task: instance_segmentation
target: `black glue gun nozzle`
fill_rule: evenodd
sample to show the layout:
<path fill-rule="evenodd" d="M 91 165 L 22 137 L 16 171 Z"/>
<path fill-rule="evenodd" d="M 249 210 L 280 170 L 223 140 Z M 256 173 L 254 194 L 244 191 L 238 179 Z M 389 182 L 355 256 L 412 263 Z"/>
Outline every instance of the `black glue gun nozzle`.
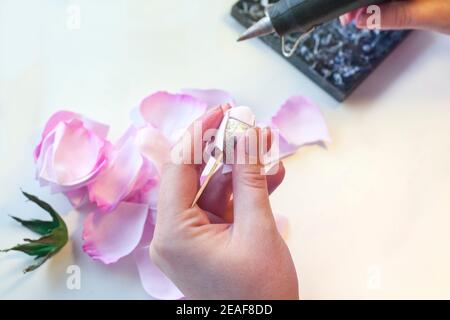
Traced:
<path fill-rule="evenodd" d="M 260 20 L 248 29 L 238 38 L 238 42 L 250 39 L 257 37 L 259 37 L 273 33 L 275 31 L 269 17 L 266 17 Z"/>

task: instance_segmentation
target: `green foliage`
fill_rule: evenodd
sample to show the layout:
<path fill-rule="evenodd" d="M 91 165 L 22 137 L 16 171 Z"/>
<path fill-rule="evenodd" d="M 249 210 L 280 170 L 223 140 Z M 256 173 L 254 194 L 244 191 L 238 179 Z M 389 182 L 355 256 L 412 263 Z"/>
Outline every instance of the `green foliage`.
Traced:
<path fill-rule="evenodd" d="M 32 220 L 24 220 L 17 217 L 11 217 L 15 220 L 30 230 L 42 236 L 42 237 L 36 240 L 24 239 L 25 243 L 17 245 L 9 249 L 0 251 L 0 252 L 19 251 L 34 257 L 37 262 L 24 270 L 24 273 L 31 272 L 39 267 L 64 247 L 68 241 L 68 232 L 66 224 L 57 212 L 47 203 L 32 195 L 25 192 L 22 192 L 25 197 L 30 201 L 34 203 L 47 212 L 52 217 L 52 221 Z"/>

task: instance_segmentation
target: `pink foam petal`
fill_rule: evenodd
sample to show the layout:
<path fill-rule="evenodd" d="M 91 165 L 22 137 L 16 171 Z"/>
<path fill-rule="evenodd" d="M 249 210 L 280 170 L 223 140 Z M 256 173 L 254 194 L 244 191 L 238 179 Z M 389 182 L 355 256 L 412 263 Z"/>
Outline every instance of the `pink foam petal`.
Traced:
<path fill-rule="evenodd" d="M 88 196 L 88 192 L 87 187 L 83 187 L 78 189 L 65 192 L 65 196 L 66 196 L 73 207 L 77 209 L 81 207 L 87 203 L 89 199 Z"/>
<path fill-rule="evenodd" d="M 189 95 L 201 101 L 205 102 L 208 106 L 208 108 L 211 108 L 226 104 L 230 104 L 231 106 L 235 106 L 235 101 L 229 92 L 221 90 L 215 89 L 182 89 L 181 92 Z"/>
<path fill-rule="evenodd" d="M 47 122 L 42 134 L 42 138 L 41 141 L 36 148 L 34 152 L 34 156 L 36 160 L 39 156 L 41 149 L 43 141 L 56 127 L 60 123 L 68 122 L 74 119 L 83 121 L 84 125 L 88 130 L 94 132 L 99 138 L 106 139 L 109 130 L 109 126 L 94 121 L 90 119 L 76 113 L 68 111 L 59 111 L 52 115 Z"/>
<path fill-rule="evenodd" d="M 53 146 L 55 135 L 55 133 L 52 133 L 43 140 L 42 147 L 42 151 L 39 157 L 36 162 L 36 166 L 37 170 L 36 175 L 42 185 L 48 185 L 50 181 L 54 180 L 54 176 L 55 176 L 52 165 L 53 151 Z"/>
<path fill-rule="evenodd" d="M 140 107 L 140 112 L 143 119 L 155 128 L 161 131 L 165 137 L 169 140 L 171 144 L 177 142 L 187 129 L 192 122 L 203 114 L 204 114 L 207 108 L 207 104 L 187 94 L 171 94 L 167 92 L 158 92 L 142 100 Z"/>
<path fill-rule="evenodd" d="M 159 173 L 162 171 L 162 166 L 166 163 L 170 161 L 170 156 L 171 144 L 161 132 L 150 125 L 141 128 L 136 135 L 136 143 L 140 151 L 143 156 L 154 164 Z"/>
<path fill-rule="evenodd" d="M 70 120 L 74 118 L 78 118 L 78 115 L 72 112 L 66 111 L 59 111 L 51 116 L 47 122 L 44 129 L 42 133 L 42 139 L 41 141 L 36 148 L 34 152 L 35 161 L 36 160 L 37 160 L 40 154 L 42 146 L 42 144 L 44 140 L 55 128 L 59 123 Z"/>
<path fill-rule="evenodd" d="M 294 145 L 289 144 L 280 133 L 279 131 L 272 128 L 272 146 L 269 152 L 265 153 L 263 157 L 263 162 L 265 165 L 265 172 L 270 175 L 272 171 L 278 167 L 278 162 L 282 159 L 287 157 L 293 154 L 297 151 L 299 147 Z"/>
<path fill-rule="evenodd" d="M 58 175 L 58 171 L 64 170 L 63 168 L 68 166 L 63 162 L 61 163 L 55 162 L 55 155 L 62 138 L 62 134 L 65 130 L 66 124 L 60 123 L 57 128 L 44 139 L 42 145 L 42 150 L 36 162 L 37 174 L 37 178 L 41 186 L 50 186 L 53 193 L 70 191 L 83 186 L 98 173 L 103 166 L 105 161 L 103 154 L 103 148 L 98 157 L 98 161 L 90 173 L 86 175 L 71 181 L 63 181 Z M 68 167 L 68 172 L 63 172 L 63 176 L 66 176 L 72 172 L 72 168 Z M 75 147 L 74 149 L 69 151 L 74 154 L 78 151 Z M 103 141 L 105 149 L 107 144 L 107 143 Z"/>
<path fill-rule="evenodd" d="M 279 158 L 277 159 L 281 159 L 289 156 L 293 154 L 297 151 L 299 147 L 296 145 L 289 144 L 284 137 L 280 134 L 279 137 Z"/>
<path fill-rule="evenodd" d="M 108 167 L 100 173 L 92 183 L 88 186 L 89 192 L 89 199 L 98 205 L 102 210 L 107 211 L 114 207 L 128 195 L 136 181 L 139 173 L 143 164 L 143 159 L 137 147 L 135 146 L 134 139 L 131 138 L 117 149 L 114 149 Z"/>
<path fill-rule="evenodd" d="M 148 204 L 152 207 L 156 206 L 156 199 L 153 195 L 158 186 L 159 180 L 159 176 L 156 168 L 153 163 L 145 159 L 142 165 L 135 182 L 131 190 L 128 195 L 123 200 L 127 202 L 140 203 L 144 203 Z"/>
<path fill-rule="evenodd" d="M 153 236 L 154 230 L 154 226 L 151 222 L 151 219 L 148 219 L 143 236 L 138 247 L 134 250 L 133 254 L 138 270 L 141 281 L 144 288 L 147 293 L 154 298 L 166 300 L 174 300 L 183 298 L 183 294 L 178 289 L 152 261 L 149 254 L 149 246 Z"/>
<path fill-rule="evenodd" d="M 119 204 L 115 210 L 107 214 L 99 212 L 93 212 L 88 215 L 84 223 L 83 238 L 84 242 L 83 249 L 89 256 L 106 264 L 114 263 L 123 257 L 131 253 L 139 243 L 143 233 L 145 224 L 148 214 L 148 205 L 123 202 Z"/>
<path fill-rule="evenodd" d="M 280 140 L 280 144 L 284 144 L 285 151 L 292 151 L 291 148 L 298 148 L 304 145 L 322 142 L 327 142 L 331 141 L 327 127 L 319 107 L 304 97 L 300 96 L 294 96 L 287 101 L 271 119 L 271 124 L 274 129 L 277 129 L 284 140 Z"/>
<path fill-rule="evenodd" d="M 131 140 L 135 139 L 138 129 L 136 126 L 132 125 L 128 127 L 128 128 L 122 136 L 118 139 L 114 145 L 114 149 L 118 150 L 119 149 L 120 149 Z"/>
<path fill-rule="evenodd" d="M 51 181 L 64 186 L 73 186 L 81 183 L 89 179 L 97 173 L 104 164 L 103 149 L 105 146 L 105 141 L 101 139 L 96 135 L 86 129 L 81 121 L 77 120 L 73 120 L 67 124 L 60 123 L 55 131 L 55 140 L 53 146 L 53 156 L 52 163 L 55 176 L 55 181 Z"/>

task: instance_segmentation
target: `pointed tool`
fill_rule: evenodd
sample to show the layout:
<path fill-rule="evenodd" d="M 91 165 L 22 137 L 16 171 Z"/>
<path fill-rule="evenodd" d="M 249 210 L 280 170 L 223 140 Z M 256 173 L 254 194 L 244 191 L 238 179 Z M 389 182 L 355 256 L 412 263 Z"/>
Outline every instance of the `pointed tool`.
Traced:
<path fill-rule="evenodd" d="M 312 31 L 315 27 L 339 17 L 341 15 L 354 10 L 367 6 L 379 4 L 387 0 L 280 0 L 280 1 L 267 7 L 267 16 L 263 18 L 248 29 L 239 37 L 238 41 L 242 41 L 275 33 L 282 37 L 282 49 L 284 55 L 289 57 L 295 52 L 303 37 L 305 35 Z M 284 36 L 294 32 L 299 32 L 302 34 L 289 51 L 285 46 Z"/>

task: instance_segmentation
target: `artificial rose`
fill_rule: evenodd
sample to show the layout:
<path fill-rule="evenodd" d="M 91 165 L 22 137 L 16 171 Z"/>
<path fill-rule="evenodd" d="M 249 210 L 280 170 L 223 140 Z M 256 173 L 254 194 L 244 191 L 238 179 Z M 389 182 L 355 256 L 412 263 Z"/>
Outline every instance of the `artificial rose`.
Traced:
<path fill-rule="evenodd" d="M 103 169 L 106 164 L 106 154 L 109 144 L 106 138 L 108 127 L 100 123 L 91 120 L 73 112 L 62 111 L 53 115 L 47 123 L 40 142 L 34 152 L 34 156 L 37 167 L 37 177 L 42 185 L 50 185 L 53 192 L 69 192 L 81 188 L 89 183 Z"/>

